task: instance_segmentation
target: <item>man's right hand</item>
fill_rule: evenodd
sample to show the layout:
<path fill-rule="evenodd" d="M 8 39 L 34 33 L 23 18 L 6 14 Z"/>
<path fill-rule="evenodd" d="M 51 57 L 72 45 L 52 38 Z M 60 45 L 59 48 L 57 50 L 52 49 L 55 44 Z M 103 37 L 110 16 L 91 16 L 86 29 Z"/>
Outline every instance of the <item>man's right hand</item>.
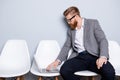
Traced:
<path fill-rule="evenodd" d="M 53 67 L 54 69 L 57 68 L 57 66 L 61 63 L 59 62 L 61 61 L 57 60 L 53 62 L 47 66 L 46 70 L 51 70 Z"/>

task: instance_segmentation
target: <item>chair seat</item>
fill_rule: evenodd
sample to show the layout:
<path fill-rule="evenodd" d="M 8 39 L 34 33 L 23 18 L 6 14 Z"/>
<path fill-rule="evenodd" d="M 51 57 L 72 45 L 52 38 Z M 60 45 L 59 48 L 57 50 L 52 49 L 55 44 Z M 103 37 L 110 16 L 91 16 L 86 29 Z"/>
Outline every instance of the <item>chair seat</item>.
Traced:
<path fill-rule="evenodd" d="M 33 63 L 31 68 L 30 72 L 35 75 L 45 77 L 55 77 L 60 75 L 59 71 L 58 73 L 48 73 L 40 72 L 40 69 L 43 68 L 45 69 L 46 67 L 54 61 L 55 61 L 59 53 L 60 49 L 60 47 L 57 41 L 55 40 L 43 40 L 41 41 L 40 41 L 35 54 L 34 57 Z"/>
<path fill-rule="evenodd" d="M 115 75 L 118 76 L 120 76 L 120 61 L 119 63 L 120 55 L 120 45 L 115 41 L 109 41 L 109 52 L 110 58 L 109 59 L 110 63 L 114 66 L 115 71 Z"/>
<path fill-rule="evenodd" d="M 4 47 L 1 53 L 0 58 L 0 77 L 14 77 L 23 75 L 29 72 L 31 63 L 30 64 L 30 59 L 29 52 L 27 44 L 25 40 L 8 40 L 4 46 Z"/>
<path fill-rule="evenodd" d="M 25 67 L 21 67 L 21 68 L 20 67 L 18 68 L 16 67 L 14 69 L 5 66 L 5 68 L 0 69 L 0 77 L 15 77 L 15 76 L 20 76 L 23 75 L 29 72 L 30 67 L 26 68 Z M 2 65 L 1 67 L 3 67 Z M 5 69 L 6 68 L 6 69 Z"/>
<path fill-rule="evenodd" d="M 84 71 L 79 71 L 74 73 L 75 75 L 84 76 L 97 76 L 98 74 L 94 72 L 86 70 Z"/>
<path fill-rule="evenodd" d="M 29 72 L 30 68 L 30 61 L 27 61 L 25 62 L 26 61 L 22 61 L 21 60 L 22 64 L 16 63 L 16 60 L 13 61 L 10 59 L 7 60 L 3 59 L 3 57 L 1 57 L 0 60 L 0 77 L 11 77 L 20 76 L 25 74 Z M 8 64 L 8 60 L 10 61 Z M 24 60 L 24 59 L 23 58 L 23 60 Z M 12 63 L 13 63 L 13 64 L 12 65 Z"/>
<path fill-rule="evenodd" d="M 33 63 L 33 64 L 30 71 L 31 73 L 38 76 L 49 77 L 59 76 L 61 74 L 59 73 L 40 73 L 34 60 Z"/>

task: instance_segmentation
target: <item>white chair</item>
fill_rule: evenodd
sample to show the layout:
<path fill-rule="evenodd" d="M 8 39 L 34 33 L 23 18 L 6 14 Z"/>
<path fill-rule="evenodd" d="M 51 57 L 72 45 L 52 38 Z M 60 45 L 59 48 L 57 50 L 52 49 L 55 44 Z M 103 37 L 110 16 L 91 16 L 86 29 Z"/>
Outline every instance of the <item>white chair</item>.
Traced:
<path fill-rule="evenodd" d="M 115 69 L 116 75 L 117 77 L 118 75 L 119 79 L 120 80 L 120 46 L 116 41 L 109 41 L 109 51 L 110 59 L 109 60 L 114 67 Z"/>
<path fill-rule="evenodd" d="M 76 75 L 81 76 L 88 77 L 88 79 L 93 80 L 95 80 L 95 76 L 99 75 L 98 74 L 94 72 L 87 70 L 83 70 L 85 71 L 80 71 L 73 73 Z"/>
<path fill-rule="evenodd" d="M 57 73 L 42 73 L 39 71 L 41 68 L 45 68 L 56 59 L 59 53 L 60 49 L 59 45 L 58 45 L 57 41 L 53 40 L 42 40 L 41 42 L 40 40 L 35 56 L 34 54 L 34 59 L 30 72 L 35 75 L 39 76 L 41 76 L 37 79 L 42 80 L 42 77 L 55 77 L 56 80 L 58 80 L 58 76 L 61 74 Z"/>
<path fill-rule="evenodd" d="M 18 78 L 16 79 L 19 80 L 23 79 L 23 77 L 21 77 L 21 76 L 29 72 L 30 68 L 30 58 L 27 44 L 25 40 L 8 40 L 5 45 L 1 53 L 0 58 L 0 76 L 1 78 L 16 77 L 20 77 Z"/>

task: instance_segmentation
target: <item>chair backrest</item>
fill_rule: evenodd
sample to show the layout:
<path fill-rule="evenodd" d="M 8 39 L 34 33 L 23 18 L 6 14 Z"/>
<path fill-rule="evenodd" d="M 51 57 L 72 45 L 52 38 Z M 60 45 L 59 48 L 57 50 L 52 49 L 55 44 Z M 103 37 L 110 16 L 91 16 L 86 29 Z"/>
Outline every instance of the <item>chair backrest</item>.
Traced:
<path fill-rule="evenodd" d="M 59 53 L 60 49 L 59 44 L 58 45 L 57 41 L 53 40 L 43 40 L 41 41 L 40 41 L 35 55 L 34 56 L 36 62 L 39 69 L 44 68 L 45 68 L 56 59 Z"/>
<path fill-rule="evenodd" d="M 109 51 L 110 59 L 109 60 L 114 67 L 115 69 L 120 68 L 120 48 L 119 44 L 115 41 L 109 41 Z"/>
<path fill-rule="evenodd" d="M 7 73 L 10 75 L 17 74 L 21 72 L 21 73 L 28 72 L 30 68 L 30 63 L 31 65 L 30 60 L 30 58 L 27 44 L 25 40 L 8 40 L 5 45 L 0 56 L 0 71 L 1 71 L 3 70 L 5 75 L 7 75 Z M 0 72 L 1 75 L 3 73 L 1 72 Z M 9 74 L 10 73 L 12 74 Z"/>

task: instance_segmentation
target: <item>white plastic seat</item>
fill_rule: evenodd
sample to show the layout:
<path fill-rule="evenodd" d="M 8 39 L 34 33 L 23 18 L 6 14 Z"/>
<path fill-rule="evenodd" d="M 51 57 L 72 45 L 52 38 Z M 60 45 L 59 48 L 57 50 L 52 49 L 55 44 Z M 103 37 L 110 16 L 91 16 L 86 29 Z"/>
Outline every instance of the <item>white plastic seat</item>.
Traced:
<path fill-rule="evenodd" d="M 98 74 L 94 72 L 86 70 L 82 71 L 75 72 L 75 75 L 84 76 L 97 76 Z"/>
<path fill-rule="evenodd" d="M 35 53 L 34 58 L 32 66 L 30 72 L 35 75 L 40 76 L 40 78 L 39 76 L 40 80 L 43 78 L 41 77 L 56 77 L 57 80 L 57 76 L 61 75 L 58 73 L 42 73 L 39 71 L 41 68 L 45 68 L 56 59 L 59 53 L 60 49 L 59 45 L 58 45 L 57 41 L 53 40 L 42 40 L 41 42 L 40 40 L 38 47 L 36 51 L 36 55 Z"/>
<path fill-rule="evenodd" d="M 14 77 L 21 76 L 29 72 L 30 68 L 30 58 L 27 44 L 25 40 L 8 40 L 5 45 L 1 53 L 0 58 L 0 77 L 5 78 L 10 77 Z"/>
<path fill-rule="evenodd" d="M 115 68 L 116 76 L 119 76 L 120 78 L 120 45 L 115 41 L 109 41 L 109 51 L 110 59 L 109 60 L 114 67 Z"/>
<path fill-rule="evenodd" d="M 94 77 L 98 75 L 97 73 L 87 70 L 83 70 L 85 71 L 79 71 L 74 73 L 75 75 L 87 77 L 89 80 L 95 80 L 95 78 Z"/>

